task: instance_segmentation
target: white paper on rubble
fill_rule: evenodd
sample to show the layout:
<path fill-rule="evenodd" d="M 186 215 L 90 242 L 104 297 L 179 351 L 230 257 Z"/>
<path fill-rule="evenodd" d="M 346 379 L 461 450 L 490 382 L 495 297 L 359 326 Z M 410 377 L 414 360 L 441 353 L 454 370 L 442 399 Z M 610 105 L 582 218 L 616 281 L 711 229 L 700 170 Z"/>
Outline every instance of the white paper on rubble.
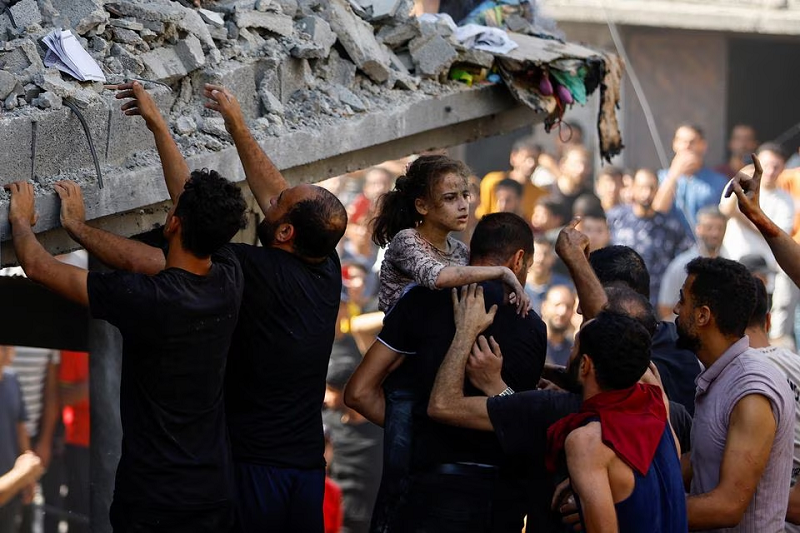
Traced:
<path fill-rule="evenodd" d="M 42 39 L 48 49 L 44 62 L 47 67 L 54 67 L 81 81 L 107 81 L 98 63 L 90 56 L 70 30 L 61 31 L 54 30 Z"/>

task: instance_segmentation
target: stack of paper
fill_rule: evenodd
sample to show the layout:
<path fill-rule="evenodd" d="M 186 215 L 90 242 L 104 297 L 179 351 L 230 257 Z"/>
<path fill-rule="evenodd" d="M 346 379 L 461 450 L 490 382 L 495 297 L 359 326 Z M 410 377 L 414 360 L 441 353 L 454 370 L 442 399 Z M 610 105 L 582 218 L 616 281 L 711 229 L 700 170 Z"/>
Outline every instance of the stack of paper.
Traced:
<path fill-rule="evenodd" d="M 69 31 L 54 30 L 42 39 L 48 49 L 44 61 L 47 67 L 54 67 L 81 81 L 98 81 L 105 82 L 106 79 L 101 68 L 82 46 L 75 36 Z"/>

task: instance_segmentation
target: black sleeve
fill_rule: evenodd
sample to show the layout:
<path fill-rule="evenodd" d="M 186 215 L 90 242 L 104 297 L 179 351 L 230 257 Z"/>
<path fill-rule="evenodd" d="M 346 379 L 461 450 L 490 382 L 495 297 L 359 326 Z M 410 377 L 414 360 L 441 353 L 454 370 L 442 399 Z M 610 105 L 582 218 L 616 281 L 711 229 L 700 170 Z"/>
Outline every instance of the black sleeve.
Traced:
<path fill-rule="evenodd" d="M 508 396 L 497 396 L 488 399 L 487 405 L 488 413 L 496 435 L 504 452 L 509 455 L 524 455 L 541 456 L 546 450 L 546 432 L 551 424 L 570 413 L 577 412 L 581 403 L 581 397 L 575 394 L 552 391 L 537 390 L 518 393 Z"/>
<path fill-rule="evenodd" d="M 681 449 L 681 454 L 691 451 L 691 432 L 693 421 L 691 416 L 683 405 L 676 402 L 670 401 L 670 423 L 678 439 Z"/>
<path fill-rule="evenodd" d="M 416 354 L 418 348 L 415 333 L 419 331 L 418 321 L 425 308 L 425 304 L 418 297 L 424 289 L 420 288 L 415 288 L 403 296 L 388 313 L 384 319 L 383 327 L 378 336 L 378 340 L 389 348 L 398 353 L 409 355 Z"/>
<path fill-rule="evenodd" d="M 105 273 L 89 272 L 87 280 L 87 285 L 90 312 L 93 318 L 105 320 L 121 329 L 126 328 L 129 323 L 134 322 L 143 323 L 147 318 L 155 315 L 155 289 L 153 280 L 148 276 L 141 274 L 119 271 Z"/>

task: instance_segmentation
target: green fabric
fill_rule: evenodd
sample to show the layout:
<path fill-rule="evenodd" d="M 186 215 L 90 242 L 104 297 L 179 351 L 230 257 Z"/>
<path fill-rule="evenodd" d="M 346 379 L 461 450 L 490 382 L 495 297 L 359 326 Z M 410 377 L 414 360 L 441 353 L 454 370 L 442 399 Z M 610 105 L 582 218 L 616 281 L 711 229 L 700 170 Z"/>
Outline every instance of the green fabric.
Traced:
<path fill-rule="evenodd" d="M 560 84 L 567 88 L 572 95 L 575 101 L 581 105 L 585 105 L 587 101 L 587 95 L 584 80 L 587 71 L 585 67 L 581 67 L 575 74 L 553 68 L 551 65 L 550 74 Z"/>

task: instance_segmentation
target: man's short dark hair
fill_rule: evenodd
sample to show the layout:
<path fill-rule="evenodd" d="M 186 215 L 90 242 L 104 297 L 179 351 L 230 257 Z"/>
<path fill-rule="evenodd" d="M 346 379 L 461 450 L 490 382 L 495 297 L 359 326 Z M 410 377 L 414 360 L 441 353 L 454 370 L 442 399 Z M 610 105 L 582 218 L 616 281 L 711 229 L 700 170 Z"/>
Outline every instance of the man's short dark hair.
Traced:
<path fill-rule="evenodd" d="M 727 222 L 728 217 L 721 212 L 717 205 L 709 205 L 701 208 L 697 211 L 696 220 L 698 220 L 704 216 L 714 217 Z"/>
<path fill-rule="evenodd" d="M 601 167 L 596 176 L 598 178 L 601 176 L 608 176 L 612 177 L 616 179 L 622 179 L 624 175 L 624 171 L 622 168 L 612 165 L 606 165 Z"/>
<path fill-rule="evenodd" d="M 198 257 L 208 257 L 230 241 L 235 234 L 246 226 L 247 222 L 245 214 L 246 205 L 240 188 L 227 180 L 214 170 L 194 170 L 185 184 L 173 214 L 181 220 L 181 242 L 184 248 Z"/>
<path fill-rule="evenodd" d="M 787 152 L 781 144 L 774 142 L 765 142 L 758 147 L 756 151 L 756 155 L 759 155 L 763 152 L 769 151 L 775 154 L 779 157 L 785 162 L 788 158 Z"/>
<path fill-rule="evenodd" d="M 625 285 L 605 287 L 607 302 L 604 309 L 611 312 L 623 314 L 635 319 L 647 330 L 651 337 L 655 335 L 658 326 L 658 322 L 652 304 L 649 299 Z"/>
<path fill-rule="evenodd" d="M 610 285 L 617 281 L 623 283 L 646 298 L 650 298 L 650 276 L 643 259 L 636 251 L 629 247 L 621 245 L 613 245 L 596 250 L 590 254 L 589 261 L 595 273 L 603 285 Z"/>
<path fill-rule="evenodd" d="M 580 353 L 588 355 L 594 363 L 597 383 L 604 390 L 618 390 L 630 387 L 637 383 L 650 365 L 651 336 L 638 321 L 624 314 L 607 311 L 603 311 L 581 329 L 578 338 Z"/>
<path fill-rule="evenodd" d="M 569 221 L 570 210 L 563 202 L 553 198 L 545 198 L 538 201 L 538 203 L 547 209 L 554 216 L 562 220 L 562 225 Z"/>
<path fill-rule="evenodd" d="M 705 306 L 709 308 L 719 330 L 723 335 L 739 337 L 743 336 L 756 304 L 756 291 L 754 279 L 745 266 L 735 261 L 722 258 L 708 258 L 698 257 L 689 262 L 686 268 L 687 275 L 695 277 L 689 290 L 695 307 Z"/>
<path fill-rule="evenodd" d="M 595 195 L 591 193 L 586 193 L 579 196 L 575 201 L 572 208 L 573 216 L 577 216 L 601 219 L 606 220 L 606 215 L 600 199 Z"/>
<path fill-rule="evenodd" d="M 705 129 L 697 124 L 691 123 L 682 123 L 675 129 L 676 133 L 680 129 L 684 128 L 693 130 L 701 139 L 705 139 Z"/>
<path fill-rule="evenodd" d="M 523 195 L 524 190 L 522 184 L 521 184 L 515 180 L 509 178 L 505 178 L 497 183 L 495 186 L 495 191 L 502 189 L 508 189 L 512 191 L 521 199 Z"/>
<path fill-rule="evenodd" d="M 512 153 L 524 150 L 531 152 L 537 155 L 541 154 L 542 150 L 541 145 L 537 142 L 534 136 L 530 135 L 521 138 L 515 141 L 512 146 Z"/>
<path fill-rule="evenodd" d="M 532 257 L 534 246 L 533 233 L 528 223 L 518 215 L 506 212 L 487 214 L 479 221 L 474 230 L 470 244 L 471 261 L 478 259 L 489 259 L 501 264 L 506 262 L 511 256 L 519 250 L 523 250 L 526 258 Z"/>
<path fill-rule="evenodd" d="M 749 322 L 748 326 L 763 329 L 766 327 L 767 316 L 770 310 L 770 306 L 769 297 L 764 282 L 760 279 L 754 276 L 754 280 L 756 291 L 756 295 L 755 306 Z"/>
<path fill-rule="evenodd" d="M 313 259 L 321 259 L 333 253 L 338 243 L 343 236 L 347 225 L 347 213 L 345 207 L 335 195 L 322 187 L 314 186 L 314 194 L 310 197 L 296 202 L 284 216 L 280 223 L 288 223 L 292 225 L 295 233 L 293 246 L 296 253 L 301 257 Z M 264 236 L 263 242 L 271 242 L 272 236 Z"/>

